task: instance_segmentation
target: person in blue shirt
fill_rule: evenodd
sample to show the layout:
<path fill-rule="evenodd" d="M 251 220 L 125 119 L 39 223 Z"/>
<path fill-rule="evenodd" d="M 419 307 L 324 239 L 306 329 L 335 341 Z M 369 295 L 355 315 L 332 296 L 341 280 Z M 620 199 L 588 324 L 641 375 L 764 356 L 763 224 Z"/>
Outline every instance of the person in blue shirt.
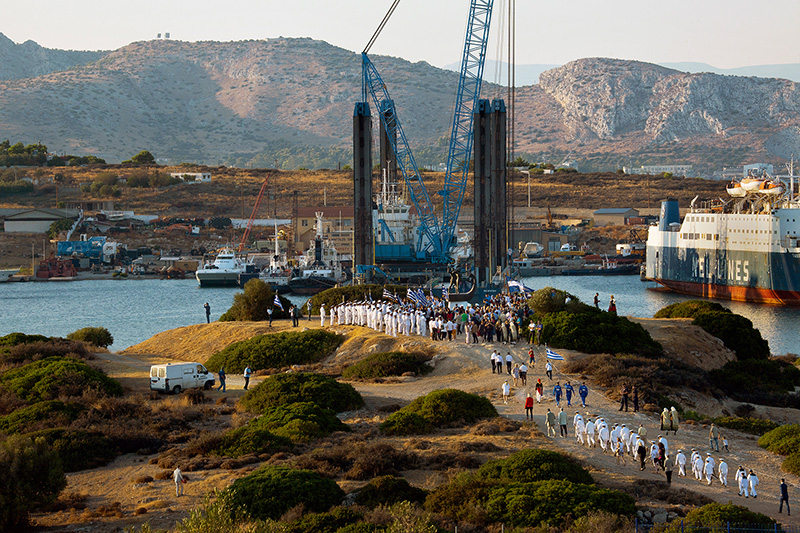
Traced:
<path fill-rule="evenodd" d="M 578 390 L 579 395 L 581 399 L 582 405 L 585 409 L 586 405 L 586 398 L 588 394 L 588 389 L 585 384 L 581 384 Z"/>
<path fill-rule="evenodd" d="M 252 373 L 251 369 L 249 365 L 248 364 L 244 370 L 243 376 L 245 382 L 244 386 L 244 390 L 248 390 L 249 383 L 251 374 Z"/>
<path fill-rule="evenodd" d="M 560 406 L 560 403 L 562 395 L 562 386 L 561 388 L 559 381 L 555 386 L 553 391 L 555 399 L 557 406 Z"/>
<path fill-rule="evenodd" d="M 571 406 L 571 400 L 574 393 L 574 389 L 570 382 L 568 381 L 565 385 L 564 387 L 566 396 L 567 406 Z"/>

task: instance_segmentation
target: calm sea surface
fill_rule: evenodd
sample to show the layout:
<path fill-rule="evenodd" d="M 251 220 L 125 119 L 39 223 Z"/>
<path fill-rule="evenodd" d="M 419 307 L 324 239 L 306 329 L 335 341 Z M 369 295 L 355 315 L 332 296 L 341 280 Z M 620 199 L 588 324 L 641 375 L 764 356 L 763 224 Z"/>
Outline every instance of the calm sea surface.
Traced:
<path fill-rule="evenodd" d="M 212 310 L 211 319 L 215 320 L 231 306 L 234 294 L 240 289 L 230 288 L 199 288 L 195 280 L 103 280 L 68 282 L 0 283 L 0 336 L 16 331 L 62 337 L 82 327 L 105 326 L 115 338 L 112 350 L 121 350 L 144 340 L 163 330 L 205 322 L 203 304 L 208 301 Z M 638 276 L 549 276 L 524 279 L 525 284 L 534 289 L 551 286 L 568 291 L 587 303 L 591 303 L 595 292 L 600 292 L 601 308 L 607 308 L 610 295 L 615 295 L 619 314 L 650 318 L 657 310 L 669 304 L 692 298 L 655 290 L 655 284 L 640 282 Z M 800 308 L 782 308 L 721 301 L 733 311 L 749 318 L 769 342 L 773 354 L 800 353 Z M 302 304 L 306 297 L 290 296 L 292 303 Z"/>

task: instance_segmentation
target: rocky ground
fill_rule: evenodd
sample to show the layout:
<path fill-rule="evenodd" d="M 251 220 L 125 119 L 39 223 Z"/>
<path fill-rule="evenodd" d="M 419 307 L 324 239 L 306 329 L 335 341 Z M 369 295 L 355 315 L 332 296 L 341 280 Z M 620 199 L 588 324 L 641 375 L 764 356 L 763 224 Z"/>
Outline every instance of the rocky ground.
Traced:
<path fill-rule="evenodd" d="M 335 326 L 331 329 L 349 335 L 345 344 L 321 366 L 332 370 L 347 364 L 365 353 L 395 349 L 425 350 L 434 355 L 435 371 L 424 377 L 407 377 L 352 383 L 367 401 L 365 409 L 346 414 L 346 421 L 357 431 L 369 431 L 387 415 L 378 409 L 391 404 L 402 405 L 433 390 L 448 387 L 488 396 L 502 416 L 522 423 L 522 430 L 486 435 L 474 428 L 441 431 L 433 435 L 414 439 L 394 437 L 385 440 L 398 447 L 420 447 L 423 440 L 426 452 L 453 449 L 461 442 L 484 440 L 495 444 L 497 452 L 479 454 L 481 460 L 506 456 L 526 446 L 562 450 L 575 456 L 585 463 L 599 484 L 610 487 L 642 488 L 637 501 L 641 509 L 660 520 L 675 512 L 685 512 L 685 506 L 653 501 L 650 488 L 665 477 L 649 468 L 642 473 L 629 457 L 622 465 L 599 449 L 584 448 L 575 441 L 570 423 L 569 438 L 550 438 L 541 433 L 547 408 L 556 410 L 551 391 L 554 384 L 544 373 L 544 347 L 536 347 L 536 363 L 529 373 L 528 386 L 513 387 L 509 404 L 502 403 L 499 387 L 508 376 L 491 373 L 488 356 L 492 348 L 511 353 L 518 363 L 527 358 L 528 345 L 464 344 L 462 339 L 457 342 L 434 342 L 418 337 L 391 338 L 362 327 Z M 202 502 L 206 492 L 225 487 L 258 465 L 238 469 L 189 472 L 186 497 L 176 498 L 171 480 L 136 483 L 136 478 L 145 475 L 155 476 L 161 469 L 148 463 L 151 456 L 124 455 L 104 468 L 69 474 L 66 493 L 85 495 L 88 511 L 64 511 L 34 516 L 36 523 L 56 531 L 107 531 L 148 521 L 154 526 L 168 528 Z M 724 504 L 730 501 L 773 517 L 788 525 L 800 525 L 800 519 L 778 514 L 778 482 L 785 476 L 794 502 L 800 479 L 780 472 L 781 458 L 758 447 L 754 436 L 723 429 L 730 441 L 730 452 L 714 453 L 716 460 L 725 459 L 730 466 L 729 487 L 722 487 L 716 478 L 711 486 L 689 478 L 674 477 L 670 490 L 677 495 L 684 488 Z M 149 364 L 167 359 L 204 360 L 221 346 L 219 339 L 234 340 L 229 324 L 216 323 L 168 331 L 118 354 L 100 354 L 102 363 L 109 374 L 121 380 L 131 394 L 147 392 Z M 645 425 L 650 439 L 660 434 L 656 413 L 618 411 L 614 392 L 595 385 L 590 376 L 566 375 L 555 365 L 554 380 L 587 383 L 590 390 L 587 408 L 567 407 L 570 419 L 576 409 L 587 416 L 602 416 L 612 424 Z M 683 353 L 690 358 L 713 347 L 713 341 L 696 334 L 693 327 L 680 321 L 648 321 L 651 332 L 660 330 L 667 353 Z M 241 376 L 229 376 L 227 393 L 213 391 L 207 395 L 218 404 L 219 412 L 211 411 L 206 425 L 226 427 L 238 416 L 227 407 L 243 395 Z M 668 437 L 671 450 L 696 448 L 705 454 L 708 446 L 707 426 L 684 422 L 677 433 Z M 739 464 L 756 471 L 762 483 L 757 500 L 738 498 L 733 475 Z M 546 400 L 534 409 L 534 422 L 525 420 L 523 401 L 539 377 L 545 385 Z M 431 489 L 446 479 L 447 472 L 415 470 L 402 473 L 414 484 Z M 714 415 L 733 405 L 711 399 L 692 397 L 699 411 Z M 798 410 L 766 408 L 760 411 L 784 423 L 800 421 Z M 244 337 L 263 332 L 262 324 L 243 324 Z M 568 360 L 584 355 L 576 352 L 558 350 Z M 363 483 L 344 482 L 344 490 L 355 489 Z M 302 322 L 300 327 L 319 327 L 319 321 Z M 719 365 L 730 356 L 717 349 Z M 276 330 L 290 329 L 287 323 L 276 321 Z M 132 515 L 134 508 L 148 509 L 143 515 Z"/>

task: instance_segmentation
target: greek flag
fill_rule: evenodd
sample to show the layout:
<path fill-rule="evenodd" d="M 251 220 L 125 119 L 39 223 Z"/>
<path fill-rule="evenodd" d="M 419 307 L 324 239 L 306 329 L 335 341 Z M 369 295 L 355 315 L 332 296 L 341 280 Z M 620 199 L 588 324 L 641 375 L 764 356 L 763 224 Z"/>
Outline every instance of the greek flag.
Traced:
<path fill-rule="evenodd" d="M 449 294 L 447 286 L 443 286 L 442 289 L 442 298 L 449 301 Z"/>
<path fill-rule="evenodd" d="M 429 305 L 429 301 L 424 292 L 423 289 L 419 288 L 421 289 L 417 289 L 416 294 L 418 299 L 421 304 L 425 306 Z"/>
<path fill-rule="evenodd" d="M 393 298 L 392 294 L 391 293 L 388 289 L 384 287 L 383 291 L 382 298 L 388 300 L 392 300 Z"/>
<path fill-rule="evenodd" d="M 549 348 L 547 348 L 546 351 L 546 357 L 547 359 L 556 360 L 564 360 L 564 357 L 558 354 Z"/>
<path fill-rule="evenodd" d="M 408 298 L 416 304 L 421 306 L 421 302 L 417 293 L 413 290 L 408 290 L 407 293 L 407 298 Z"/>
<path fill-rule="evenodd" d="M 532 292 L 532 290 L 519 281 L 513 280 L 507 280 L 508 290 L 509 288 L 509 293 L 520 292 L 524 293 L 528 293 Z"/>
<path fill-rule="evenodd" d="M 276 293 L 273 303 L 275 306 L 281 309 L 281 311 L 284 311 L 284 309 L 281 303 L 278 295 Z"/>

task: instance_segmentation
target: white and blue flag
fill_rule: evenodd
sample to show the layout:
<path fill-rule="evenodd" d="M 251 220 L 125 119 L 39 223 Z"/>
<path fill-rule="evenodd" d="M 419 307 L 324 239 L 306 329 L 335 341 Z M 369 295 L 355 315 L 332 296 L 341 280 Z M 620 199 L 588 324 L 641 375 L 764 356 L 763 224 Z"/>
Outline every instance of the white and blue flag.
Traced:
<path fill-rule="evenodd" d="M 547 347 L 546 352 L 546 357 L 547 359 L 556 360 L 564 360 L 564 357 L 558 354 L 554 351 Z"/>
<path fill-rule="evenodd" d="M 274 302 L 273 302 L 275 306 L 281 309 L 281 311 L 284 311 L 284 309 L 281 303 L 278 295 L 276 293 L 275 297 Z"/>

